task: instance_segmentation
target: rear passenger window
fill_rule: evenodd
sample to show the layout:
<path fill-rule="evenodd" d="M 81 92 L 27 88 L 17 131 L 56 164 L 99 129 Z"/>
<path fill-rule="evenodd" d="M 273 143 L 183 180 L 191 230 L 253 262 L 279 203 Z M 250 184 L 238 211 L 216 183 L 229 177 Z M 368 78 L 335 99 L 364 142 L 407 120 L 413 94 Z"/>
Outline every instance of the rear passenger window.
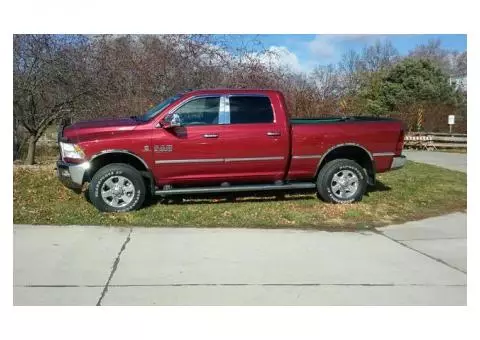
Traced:
<path fill-rule="evenodd" d="M 274 119 L 272 107 L 268 97 L 258 96 L 233 96 L 229 97 L 230 111 L 230 124 L 266 123 L 272 123 Z"/>

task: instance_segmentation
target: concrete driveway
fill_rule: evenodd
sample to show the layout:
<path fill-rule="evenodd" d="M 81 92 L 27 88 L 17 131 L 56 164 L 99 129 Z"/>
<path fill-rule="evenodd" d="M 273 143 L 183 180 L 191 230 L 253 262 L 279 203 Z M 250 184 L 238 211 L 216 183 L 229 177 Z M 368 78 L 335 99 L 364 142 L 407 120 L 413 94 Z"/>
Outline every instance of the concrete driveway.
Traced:
<path fill-rule="evenodd" d="M 467 172 L 467 154 L 453 153 L 442 152 L 432 151 L 426 151 L 404 150 L 403 154 L 407 156 L 407 159 L 414 161 L 438 166 L 446 168 L 452 170 Z"/>
<path fill-rule="evenodd" d="M 450 215 L 381 229 L 377 232 L 339 232 L 284 230 L 162 228 L 119 228 L 67 226 L 63 227 L 39 226 L 14 226 L 14 305 L 466 305 L 466 214 L 459 213 Z"/>

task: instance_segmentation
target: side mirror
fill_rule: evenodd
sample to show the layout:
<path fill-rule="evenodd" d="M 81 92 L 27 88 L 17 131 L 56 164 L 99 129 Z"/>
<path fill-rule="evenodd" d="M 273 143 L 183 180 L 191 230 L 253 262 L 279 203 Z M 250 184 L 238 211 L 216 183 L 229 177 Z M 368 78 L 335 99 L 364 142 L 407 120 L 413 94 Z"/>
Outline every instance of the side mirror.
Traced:
<path fill-rule="evenodd" d="M 162 122 L 162 127 L 166 129 L 172 129 L 170 128 L 180 127 L 183 125 L 181 119 L 179 115 L 174 113 L 173 115 L 172 115 L 170 120 L 166 120 Z"/>

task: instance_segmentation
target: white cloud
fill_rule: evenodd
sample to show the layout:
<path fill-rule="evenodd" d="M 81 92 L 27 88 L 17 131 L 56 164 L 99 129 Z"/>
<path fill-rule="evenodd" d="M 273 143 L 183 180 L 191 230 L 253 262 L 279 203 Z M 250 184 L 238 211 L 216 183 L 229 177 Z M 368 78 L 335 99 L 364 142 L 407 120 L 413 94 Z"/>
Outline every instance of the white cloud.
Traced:
<path fill-rule="evenodd" d="M 364 34 L 345 34 L 341 35 L 316 35 L 312 41 L 308 43 L 308 46 L 313 55 L 317 57 L 326 58 L 330 58 L 334 57 L 336 53 L 340 52 L 340 44 L 344 42 L 354 42 L 354 41 L 367 43 L 382 38 L 382 35 Z"/>
<path fill-rule="evenodd" d="M 325 58 L 329 58 L 333 56 L 335 51 L 335 47 L 333 41 L 330 37 L 321 35 L 318 35 L 309 43 L 309 47 L 312 53 L 316 56 Z"/>
<path fill-rule="evenodd" d="M 277 67 L 287 67 L 297 72 L 302 72 L 302 66 L 296 54 L 284 46 L 270 46 L 265 52 L 260 54 L 256 53 L 251 54 L 251 57 L 256 58 L 262 63 L 266 65 Z"/>
<path fill-rule="evenodd" d="M 295 71 L 301 71 L 302 67 L 296 54 L 291 51 L 285 46 L 270 46 L 268 50 L 272 54 L 273 63 L 279 66 L 286 66 L 290 68 Z"/>

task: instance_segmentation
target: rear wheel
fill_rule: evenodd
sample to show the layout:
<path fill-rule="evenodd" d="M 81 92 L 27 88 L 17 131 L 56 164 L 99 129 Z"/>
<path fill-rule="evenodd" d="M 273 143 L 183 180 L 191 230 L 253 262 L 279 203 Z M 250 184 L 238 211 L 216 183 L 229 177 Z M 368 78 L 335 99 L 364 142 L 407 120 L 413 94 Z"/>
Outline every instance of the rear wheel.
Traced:
<path fill-rule="evenodd" d="M 367 179 L 365 171 L 359 164 L 354 161 L 347 159 L 336 159 L 326 164 L 320 171 L 317 180 L 317 191 L 320 198 L 327 202 L 336 203 L 351 203 L 361 200 L 367 188 Z"/>
<path fill-rule="evenodd" d="M 89 186 L 89 197 L 94 206 L 99 210 L 105 212 L 124 212 L 139 209 L 145 200 L 146 190 L 144 181 L 140 173 L 133 167 L 129 165 L 120 163 L 113 163 L 103 167 L 95 173 Z"/>

